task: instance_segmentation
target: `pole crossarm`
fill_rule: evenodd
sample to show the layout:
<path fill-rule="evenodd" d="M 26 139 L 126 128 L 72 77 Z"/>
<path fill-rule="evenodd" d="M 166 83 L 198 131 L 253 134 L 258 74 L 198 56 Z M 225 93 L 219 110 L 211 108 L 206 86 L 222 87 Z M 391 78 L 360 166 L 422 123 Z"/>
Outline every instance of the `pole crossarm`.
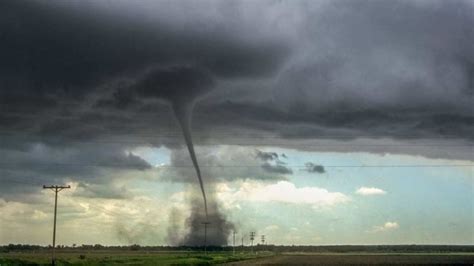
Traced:
<path fill-rule="evenodd" d="M 52 189 L 53 191 L 58 190 L 58 192 L 64 189 L 68 189 L 71 188 L 70 185 L 64 186 L 53 185 L 49 186 L 43 185 L 43 189 Z"/>

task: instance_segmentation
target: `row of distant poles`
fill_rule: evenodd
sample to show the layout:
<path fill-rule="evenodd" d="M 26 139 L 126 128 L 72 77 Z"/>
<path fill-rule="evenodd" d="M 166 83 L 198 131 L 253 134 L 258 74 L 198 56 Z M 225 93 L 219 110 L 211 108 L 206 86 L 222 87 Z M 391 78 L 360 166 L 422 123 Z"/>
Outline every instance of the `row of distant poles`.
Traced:
<path fill-rule="evenodd" d="M 254 231 L 250 232 L 251 250 L 252 254 L 253 252 L 253 241 L 255 240 L 256 232 L 252 232 Z M 233 231 L 233 255 L 235 255 L 235 246 L 236 248 L 235 239 L 236 231 Z M 261 235 L 261 242 L 263 246 L 265 243 L 265 235 Z M 244 238 L 242 235 L 241 242 L 242 240 L 241 245 L 243 248 L 244 244 Z"/>
<path fill-rule="evenodd" d="M 207 253 L 207 228 L 210 223 L 211 222 L 202 222 L 201 224 L 205 225 L 204 226 L 204 251 L 206 255 Z M 253 241 L 255 240 L 256 232 L 252 231 L 251 233 L 250 231 L 251 250 L 252 254 L 253 252 Z M 234 229 L 233 234 L 233 255 L 235 255 L 235 246 L 236 248 L 235 239 L 236 232 Z M 261 242 L 263 246 L 265 243 L 265 235 L 261 235 Z M 242 235 L 242 243 L 241 245 L 243 248 L 244 244 L 244 238 Z"/>
<path fill-rule="evenodd" d="M 56 244 L 56 232 L 57 210 L 57 205 L 58 193 L 64 189 L 71 189 L 70 185 L 66 186 L 58 185 L 53 185 L 49 186 L 43 185 L 43 189 L 50 189 L 55 192 L 54 216 L 53 234 L 52 257 L 52 266 L 56 265 L 56 256 L 55 252 Z M 210 222 L 203 222 L 204 228 L 204 249 L 206 255 L 207 253 L 207 228 Z M 252 231 L 250 233 L 251 249 L 252 254 L 253 252 L 253 243 L 255 239 L 256 233 Z M 235 255 L 235 236 L 237 232 L 233 231 L 233 255 Z M 261 242 L 263 246 L 265 243 L 265 235 L 261 235 Z M 244 238 L 242 235 L 242 246 L 244 246 Z"/>

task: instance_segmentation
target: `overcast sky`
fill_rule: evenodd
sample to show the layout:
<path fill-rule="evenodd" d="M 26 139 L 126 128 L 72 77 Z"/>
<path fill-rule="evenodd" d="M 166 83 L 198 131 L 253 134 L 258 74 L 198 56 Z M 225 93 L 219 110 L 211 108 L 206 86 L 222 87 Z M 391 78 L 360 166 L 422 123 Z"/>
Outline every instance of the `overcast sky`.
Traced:
<path fill-rule="evenodd" d="M 474 176 L 474 3 L 468 0 L 296 1 L 105 1 L 54 1 L 23 0 L 0 2 L 0 244 L 13 243 L 49 244 L 52 219 L 53 192 L 40 189 L 43 184 L 69 184 L 73 187 L 60 193 L 58 243 L 78 243 L 175 245 L 194 240 L 187 231 L 196 230 L 191 223 L 196 202 L 200 203 L 198 181 L 176 116 L 189 111 L 196 153 L 218 231 L 228 234 L 232 230 L 248 235 L 250 229 L 267 235 L 268 242 L 282 244 L 405 244 L 417 243 L 474 244 Z"/>

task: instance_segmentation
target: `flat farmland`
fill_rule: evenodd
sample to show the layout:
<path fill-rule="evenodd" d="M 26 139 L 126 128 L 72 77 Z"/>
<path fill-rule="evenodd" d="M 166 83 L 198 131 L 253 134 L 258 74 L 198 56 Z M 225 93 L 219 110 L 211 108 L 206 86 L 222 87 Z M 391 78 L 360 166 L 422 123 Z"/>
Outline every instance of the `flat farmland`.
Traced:
<path fill-rule="evenodd" d="M 376 253 L 372 254 L 362 253 L 351 253 L 347 254 L 335 253 L 285 253 L 283 254 L 263 258 L 259 258 L 237 262 L 226 263 L 226 265 L 313 265 L 434 265 L 474 265 L 474 253 L 386 253 Z"/>
<path fill-rule="evenodd" d="M 295 252 L 287 253 L 259 252 L 258 254 L 238 253 L 234 256 L 231 252 L 226 251 L 218 252 L 209 252 L 206 256 L 203 252 L 189 251 L 121 251 L 65 251 L 57 253 L 57 265 L 88 265 L 92 266 L 101 265 L 236 265 L 356 265 L 470 265 L 474 265 L 474 253 L 469 252 L 419 253 L 398 253 L 390 252 L 384 253 L 350 252 L 343 253 L 331 252 L 323 253 Z M 10 252 L 0 253 L 0 265 L 50 265 L 51 253 L 46 251 L 30 252 Z"/>
<path fill-rule="evenodd" d="M 150 252 L 138 251 L 87 251 L 81 252 L 76 251 L 72 252 L 57 252 L 57 265 L 86 265 L 90 266 L 103 265 L 213 265 L 249 259 L 253 259 L 271 255 L 271 253 L 262 253 L 258 255 L 250 254 L 240 254 L 232 255 L 232 252 L 210 252 L 206 255 L 202 252 L 188 252 L 184 251 L 170 252 L 155 251 Z M 0 266 L 13 265 L 51 265 L 51 253 L 42 251 L 40 252 L 16 252 L 0 253 Z"/>

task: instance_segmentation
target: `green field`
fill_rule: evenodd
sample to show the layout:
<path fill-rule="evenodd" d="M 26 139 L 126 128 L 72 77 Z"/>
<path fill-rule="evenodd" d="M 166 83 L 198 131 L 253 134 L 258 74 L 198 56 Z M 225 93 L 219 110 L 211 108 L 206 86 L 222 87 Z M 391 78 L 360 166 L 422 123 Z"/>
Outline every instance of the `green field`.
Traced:
<path fill-rule="evenodd" d="M 258 255 L 248 253 L 232 255 L 232 252 L 225 251 L 221 252 L 209 252 L 207 256 L 200 252 L 192 251 L 188 252 L 183 251 L 84 251 L 58 252 L 57 265 L 214 265 L 218 264 L 233 265 L 313 265 L 355 265 L 403 265 L 442 264 L 446 265 L 459 264 L 467 264 L 472 265 L 474 261 L 474 253 L 375 253 L 359 252 L 337 253 L 322 253 L 296 252 L 275 254 L 271 252 L 259 252 Z M 50 253 L 45 251 L 29 252 L 18 252 L 0 253 L 0 265 L 50 265 Z"/>
<path fill-rule="evenodd" d="M 210 252 L 206 255 L 202 252 L 176 252 L 130 251 L 118 252 L 120 251 L 91 251 L 75 252 L 61 252 L 57 253 L 57 265 L 212 265 L 271 256 L 271 252 L 261 252 L 257 255 L 247 254 L 237 254 L 233 257 L 232 252 Z M 50 265 L 51 254 L 43 251 L 37 252 L 29 252 L 18 252 L 0 253 L 0 265 Z"/>

